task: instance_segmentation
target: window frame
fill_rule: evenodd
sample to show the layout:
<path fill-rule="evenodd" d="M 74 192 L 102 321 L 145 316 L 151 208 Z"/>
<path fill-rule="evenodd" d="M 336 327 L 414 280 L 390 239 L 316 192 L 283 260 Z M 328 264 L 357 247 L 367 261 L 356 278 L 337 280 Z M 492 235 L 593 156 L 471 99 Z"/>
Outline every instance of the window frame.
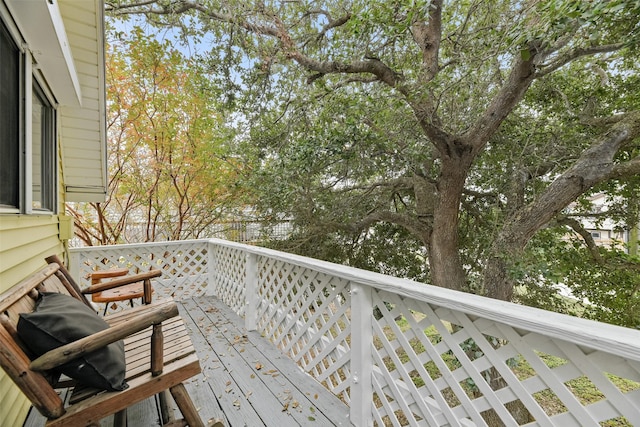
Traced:
<path fill-rule="evenodd" d="M 32 209 L 30 213 L 55 213 L 57 201 L 57 182 L 58 174 L 56 158 L 57 150 L 57 131 L 56 120 L 57 114 L 52 97 L 43 87 L 39 82 L 40 78 L 34 78 L 32 84 L 32 96 L 38 96 L 42 106 L 40 150 L 40 195 L 39 206 L 34 206 L 33 176 L 36 171 L 33 170 L 34 153 L 32 147 L 31 157 L 27 174 L 32 180 L 32 184 L 25 189 L 31 189 L 29 193 L 32 201 L 25 206 Z M 28 111 L 33 112 L 34 107 L 33 102 Z M 31 133 L 33 136 L 33 123 L 31 123 Z M 32 140 L 31 147 L 36 142 Z M 46 179 L 51 176 L 54 179 Z"/>
<path fill-rule="evenodd" d="M 12 48 L 15 48 L 15 53 L 18 67 L 17 76 L 18 80 L 17 119 L 18 124 L 17 129 L 17 135 L 10 135 L 18 140 L 16 157 L 7 161 L 18 161 L 16 175 L 8 178 L 17 181 L 10 185 L 17 185 L 17 191 L 15 204 L 13 204 L 14 200 L 9 201 L 11 204 L 3 204 L 0 199 L 0 213 L 20 213 L 20 207 L 24 205 L 24 186 L 23 177 L 25 176 L 24 169 L 24 132 L 25 126 L 24 113 L 25 109 L 23 100 L 25 95 L 24 93 L 25 59 L 24 50 L 21 46 L 16 37 L 17 30 L 4 20 L 0 12 L 0 36 L 7 39 Z M 2 185 L 8 185 L 5 181 Z M 11 108 L 16 106 L 9 106 Z"/>
<path fill-rule="evenodd" d="M 18 149 L 18 177 L 10 176 L 9 179 L 16 182 L 3 182 L 2 185 L 17 185 L 17 206 L 0 204 L 0 214 L 54 215 L 58 213 L 58 199 L 59 175 L 57 158 L 58 154 L 58 113 L 57 104 L 34 60 L 25 42 L 7 10 L 0 4 L 0 22 L 2 37 L 6 35 L 15 48 L 19 63 L 18 80 L 18 129 L 16 142 Z M 33 150 L 33 96 L 37 96 L 44 107 L 44 122 L 41 122 L 40 136 L 40 177 L 41 187 L 39 205 L 33 206 L 34 155 Z"/>

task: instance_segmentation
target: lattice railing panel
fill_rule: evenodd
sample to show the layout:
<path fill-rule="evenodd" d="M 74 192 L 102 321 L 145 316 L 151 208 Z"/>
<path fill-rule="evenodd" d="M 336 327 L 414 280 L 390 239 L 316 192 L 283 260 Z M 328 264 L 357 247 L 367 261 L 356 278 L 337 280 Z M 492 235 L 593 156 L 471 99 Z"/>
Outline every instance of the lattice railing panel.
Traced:
<path fill-rule="evenodd" d="M 295 361 L 307 372 L 336 394 L 348 401 L 349 353 L 350 320 L 348 314 L 350 299 L 346 280 L 266 257 L 261 257 L 259 268 L 259 290 L 261 301 L 258 311 L 258 330 Z"/>
<path fill-rule="evenodd" d="M 157 293 L 185 297 L 201 293 L 208 279 L 209 294 L 214 294 L 242 316 L 248 328 L 254 327 L 321 383 L 351 405 L 352 422 L 357 425 L 400 426 L 480 425 L 583 426 L 640 426 L 640 333 L 634 331 L 492 300 L 280 252 L 229 242 L 215 240 L 144 245 L 131 245 L 73 250 L 71 254 L 80 258 L 83 276 L 94 269 L 126 265 L 134 270 L 146 270 L 155 265 L 165 270 L 165 281 L 155 284 Z"/>
<path fill-rule="evenodd" d="M 147 271 L 153 268 L 162 270 L 163 274 L 160 278 L 153 279 L 154 298 L 162 298 L 171 297 L 178 300 L 205 294 L 207 286 L 207 275 L 208 245 L 206 241 L 180 241 L 138 245 L 127 245 L 84 248 L 80 251 L 73 251 L 76 261 L 80 279 L 83 285 L 88 285 L 91 272 L 105 269 L 125 267 L 132 273 Z M 126 307 L 127 302 L 120 302 L 111 309 L 115 310 Z"/>
<path fill-rule="evenodd" d="M 553 340 L 539 334 L 515 329 L 508 325 L 466 314 L 380 291 L 375 294 L 374 302 L 382 317 L 374 323 L 373 362 L 375 401 L 374 417 L 378 425 L 393 425 L 402 424 L 430 426 L 467 424 L 484 425 L 486 416 L 508 425 L 545 425 L 580 426 L 595 425 L 612 420 L 628 423 L 618 425 L 640 425 L 640 363 L 578 346 L 561 340 Z M 585 401 L 585 387 L 589 388 L 589 402 Z M 613 375 L 627 380 L 612 381 Z M 494 413 L 487 415 L 482 412 L 491 408 Z"/>
<path fill-rule="evenodd" d="M 216 294 L 220 300 L 235 311 L 239 316 L 244 316 L 245 312 L 245 290 L 247 255 L 245 251 L 234 248 L 221 246 L 217 246 L 213 249 L 213 256 L 214 262 L 213 271 L 213 275 L 215 283 L 210 284 L 215 288 Z"/>

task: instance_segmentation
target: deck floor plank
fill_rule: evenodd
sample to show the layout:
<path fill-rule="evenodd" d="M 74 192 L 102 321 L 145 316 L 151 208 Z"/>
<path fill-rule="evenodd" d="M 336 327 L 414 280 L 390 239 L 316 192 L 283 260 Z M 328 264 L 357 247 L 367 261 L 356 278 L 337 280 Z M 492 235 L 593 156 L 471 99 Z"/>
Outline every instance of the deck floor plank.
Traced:
<path fill-rule="evenodd" d="M 239 411 L 255 411 L 262 420 L 264 425 L 283 426 L 295 426 L 316 425 L 329 426 L 335 424 L 324 415 L 295 384 L 282 374 L 261 350 L 272 347 L 266 340 L 253 342 L 248 339 L 247 331 L 242 326 L 243 321 L 211 298 L 199 298 L 184 302 L 184 307 L 195 321 L 207 325 L 206 338 L 211 347 L 206 351 L 215 353 L 224 365 L 226 371 L 230 373 L 241 394 L 235 402 Z"/>
<path fill-rule="evenodd" d="M 215 352 L 211 351 L 211 347 L 206 337 L 210 332 L 210 328 L 202 321 L 193 321 L 199 317 L 189 312 L 191 308 L 180 306 L 180 311 L 198 354 L 203 372 L 194 379 L 188 382 L 186 386 L 203 420 L 207 420 L 214 417 L 225 418 L 228 426 L 256 426 L 265 425 L 255 411 L 240 411 L 241 404 L 244 397 L 240 389 Z M 221 415 L 217 409 L 223 412 Z"/>
<path fill-rule="evenodd" d="M 244 321 L 214 297 L 199 297 L 179 302 L 180 312 L 201 362 L 203 372 L 185 384 L 204 422 L 214 418 L 223 418 L 228 427 L 297 427 L 349 426 L 348 409 L 345 404 L 306 374 L 292 361 L 255 331 L 245 331 Z M 138 404 L 128 410 L 128 427 L 146 427 L 158 424 L 158 412 L 156 402 L 153 398 Z M 24 426 L 39 427 L 44 426 L 44 418 L 32 412 Z M 106 419 L 101 425 L 111 425 Z"/>
<path fill-rule="evenodd" d="M 245 322 L 216 299 L 208 297 L 199 297 L 185 302 L 183 307 L 191 313 L 196 313 L 196 306 L 201 310 L 199 316 L 206 316 L 205 324 L 210 328 L 215 328 L 217 332 L 212 329 L 206 335 L 212 347 L 209 351 L 217 354 L 240 388 L 244 399 L 240 399 L 240 408 L 245 403 L 253 406 L 263 420 L 265 425 L 284 426 L 289 425 L 312 426 L 347 425 L 348 408 L 336 397 L 306 374 L 294 363 L 270 343 L 256 332 L 247 332 L 242 325 Z"/>

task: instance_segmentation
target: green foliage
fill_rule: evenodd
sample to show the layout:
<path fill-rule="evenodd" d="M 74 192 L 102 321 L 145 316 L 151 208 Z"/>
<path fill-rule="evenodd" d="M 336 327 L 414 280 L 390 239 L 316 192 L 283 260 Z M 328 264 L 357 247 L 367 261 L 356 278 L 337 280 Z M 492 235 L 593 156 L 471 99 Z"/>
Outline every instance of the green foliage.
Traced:
<path fill-rule="evenodd" d="M 158 28 L 180 26 L 183 35 L 205 46 L 195 66 L 218 94 L 218 107 L 234 109 L 227 122 L 236 132 L 222 138 L 234 152 L 237 170 L 232 183 L 259 219 L 292 224 L 293 231 L 287 240 L 272 243 L 281 249 L 431 283 L 435 282 L 434 264 L 458 257 L 445 273 L 453 275 L 458 267 L 464 279 L 450 285 L 445 277 L 437 277 L 438 285 L 481 292 L 487 281 L 507 277 L 501 286 L 518 287 L 520 302 L 633 326 L 633 315 L 609 315 L 623 302 L 606 295 L 632 295 L 633 272 L 625 275 L 622 266 L 635 266 L 638 261 L 618 250 L 604 249 L 599 263 L 580 241 L 574 245 L 569 227 L 549 228 L 563 218 L 596 221 L 605 217 L 624 230 L 639 224 L 638 179 L 630 174 L 583 188 L 581 195 L 564 196 L 560 185 L 555 195 L 565 197 L 562 205 L 545 209 L 541 201 L 555 181 L 573 167 L 589 147 L 606 137 L 618 115 L 639 110 L 637 53 L 640 7 L 638 0 L 550 0 L 521 3 L 492 0 L 443 2 L 440 32 L 429 21 L 436 4 L 425 0 L 373 1 L 255 2 L 198 0 L 202 13 L 191 10 L 180 16 L 175 9 L 188 3 L 156 2 L 125 9 L 147 14 Z M 617 149 L 610 159 L 590 160 L 594 170 L 630 164 L 640 151 L 638 138 Z M 433 225 L 436 218 L 448 229 L 439 243 L 455 242 L 447 257 L 434 257 L 433 236 L 442 230 Z M 610 196 L 609 211 L 595 217 L 590 197 L 600 192 Z M 559 296 L 557 284 L 570 288 L 580 301 L 587 296 L 592 306 Z M 523 220 L 531 212 L 551 213 L 543 223 Z M 486 278 L 492 259 L 505 263 L 492 278 Z M 494 124 L 499 124 L 479 141 L 473 135 Z M 446 210 L 446 199 L 460 200 L 458 208 Z M 608 274 L 597 274 L 596 266 L 607 269 Z M 458 176 L 459 187 L 446 180 Z M 459 157 L 461 162 L 444 162 Z"/>
<path fill-rule="evenodd" d="M 583 1 L 550 0 L 537 3 L 537 10 L 541 24 L 537 25 L 540 37 L 544 36 L 549 37 L 550 32 L 553 38 L 560 38 L 568 32 L 575 31 L 577 27 L 582 31 L 584 40 L 588 43 L 609 43 L 612 37 L 623 33 L 627 39 L 626 43 L 631 46 L 637 42 L 640 35 L 640 28 L 637 17 L 640 11 L 640 2 L 636 0 L 609 0 Z"/>
<path fill-rule="evenodd" d="M 105 203 L 70 209 L 81 225 L 82 237 L 87 244 L 166 240 L 199 237 L 218 218 L 229 211 L 229 195 L 233 192 L 233 181 L 237 166 L 228 160 L 230 151 L 227 141 L 232 135 L 224 125 L 220 100 L 221 92 L 198 62 L 188 58 L 167 39 L 163 40 L 147 34 L 139 27 L 134 27 L 128 34 L 111 27 L 107 34 L 110 43 L 107 48 L 107 84 L 109 171 L 110 179 L 108 199 Z"/>
<path fill-rule="evenodd" d="M 519 259 L 512 274 L 518 278 L 523 287 L 518 295 L 519 301 L 530 305 L 633 328 L 640 328 L 640 271 L 638 267 L 640 259 L 629 255 L 620 247 L 597 247 L 601 258 L 600 262 L 594 262 L 593 256 L 579 239 L 565 240 L 558 237 L 570 237 L 565 229 L 550 229 L 538 234 L 524 257 Z M 565 296 L 558 295 L 559 288 Z"/>

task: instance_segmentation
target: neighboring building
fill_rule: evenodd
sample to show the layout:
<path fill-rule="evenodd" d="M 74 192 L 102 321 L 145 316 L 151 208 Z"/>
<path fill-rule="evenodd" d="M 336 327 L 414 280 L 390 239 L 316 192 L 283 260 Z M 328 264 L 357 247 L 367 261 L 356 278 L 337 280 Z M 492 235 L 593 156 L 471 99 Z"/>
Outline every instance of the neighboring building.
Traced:
<path fill-rule="evenodd" d="M 72 233 L 69 217 L 64 216 L 64 203 L 70 201 L 104 201 L 107 186 L 106 155 L 103 0 L 0 0 L 0 292 L 9 288 L 45 264 L 44 257 L 53 254 L 64 255 L 67 241 Z M 21 425 L 30 404 L 0 370 L 0 425 Z"/>
<path fill-rule="evenodd" d="M 615 246 L 621 249 L 626 249 L 630 241 L 630 231 L 620 229 L 618 224 L 609 218 L 599 221 L 592 219 L 585 219 L 581 220 L 583 226 L 591 235 L 595 243 L 600 246 L 604 246 L 608 247 Z M 595 215 L 607 212 L 607 195 L 600 193 L 593 196 L 589 199 L 593 207 L 593 214 Z"/>

